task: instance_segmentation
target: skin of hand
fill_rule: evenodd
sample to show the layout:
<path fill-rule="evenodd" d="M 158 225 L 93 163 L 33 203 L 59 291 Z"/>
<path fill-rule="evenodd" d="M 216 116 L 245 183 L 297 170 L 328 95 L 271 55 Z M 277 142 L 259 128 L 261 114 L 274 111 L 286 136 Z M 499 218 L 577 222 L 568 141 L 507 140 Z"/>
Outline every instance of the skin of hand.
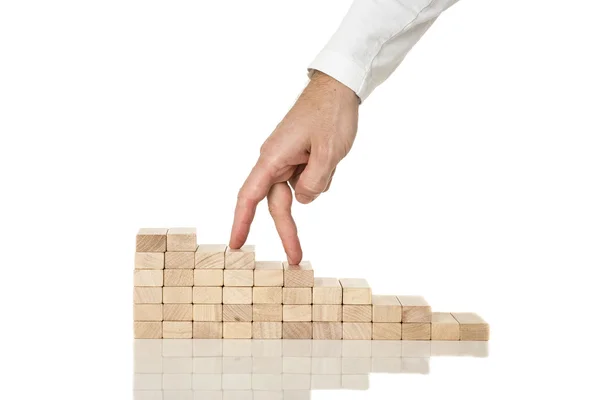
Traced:
<path fill-rule="evenodd" d="M 322 193 L 329 189 L 337 164 L 348 154 L 356 137 L 358 120 L 359 99 L 353 91 L 341 83 L 321 72 L 315 70 L 310 81 L 294 105 L 261 147 L 259 158 L 240 190 L 238 196 L 229 246 L 234 249 L 240 248 L 247 239 L 258 203 L 267 197 L 269 211 L 274 221 L 290 264 L 298 264 L 302 259 L 302 252 L 295 222 L 290 211 L 293 201 L 292 187 L 298 202 L 305 204 L 312 202 Z"/>

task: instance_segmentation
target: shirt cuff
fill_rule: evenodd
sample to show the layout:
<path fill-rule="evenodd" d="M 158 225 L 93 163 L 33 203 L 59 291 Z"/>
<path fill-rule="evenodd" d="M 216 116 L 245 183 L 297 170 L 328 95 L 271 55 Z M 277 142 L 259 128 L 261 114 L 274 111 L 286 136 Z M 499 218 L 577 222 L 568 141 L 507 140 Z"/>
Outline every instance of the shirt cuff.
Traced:
<path fill-rule="evenodd" d="M 317 56 L 309 66 L 309 78 L 313 73 L 315 69 L 330 76 L 349 88 L 354 91 L 361 101 L 364 100 L 361 94 L 361 90 L 364 84 L 367 73 L 364 69 L 353 60 L 344 55 L 324 49 Z M 366 93 L 362 93 L 366 97 Z"/>

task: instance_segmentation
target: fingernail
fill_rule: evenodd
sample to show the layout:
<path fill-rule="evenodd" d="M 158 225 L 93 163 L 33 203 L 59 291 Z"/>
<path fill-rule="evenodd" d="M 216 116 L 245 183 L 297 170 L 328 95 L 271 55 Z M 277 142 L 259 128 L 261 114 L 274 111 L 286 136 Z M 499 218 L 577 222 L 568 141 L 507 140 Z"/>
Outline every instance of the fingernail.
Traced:
<path fill-rule="evenodd" d="M 308 196 L 301 194 L 297 194 L 296 197 L 299 202 L 306 204 L 312 202 L 314 199 Z"/>

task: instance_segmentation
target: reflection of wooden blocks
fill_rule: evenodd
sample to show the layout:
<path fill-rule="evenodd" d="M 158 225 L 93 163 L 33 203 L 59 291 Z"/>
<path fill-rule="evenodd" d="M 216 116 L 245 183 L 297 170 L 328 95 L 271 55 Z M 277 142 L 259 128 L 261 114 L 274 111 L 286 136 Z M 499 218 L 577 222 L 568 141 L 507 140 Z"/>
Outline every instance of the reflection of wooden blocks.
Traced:
<path fill-rule="evenodd" d="M 223 287 L 223 304 L 252 304 L 252 287 Z"/>
<path fill-rule="evenodd" d="M 402 316 L 402 307 L 396 296 L 382 295 L 372 295 L 373 322 L 380 323 L 397 323 L 401 322 Z"/>
<path fill-rule="evenodd" d="M 312 305 L 283 305 L 283 321 L 288 322 L 288 321 L 293 322 L 312 321 Z"/>
<path fill-rule="evenodd" d="M 163 319 L 166 321 L 193 321 L 193 313 L 192 304 L 163 304 Z"/>
<path fill-rule="evenodd" d="M 163 287 L 163 270 L 134 270 L 134 285 L 144 287 Z"/>
<path fill-rule="evenodd" d="M 223 287 L 204 287 L 195 286 L 193 289 L 193 304 L 222 304 L 222 297 Z"/>
<path fill-rule="evenodd" d="M 223 322 L 252 322 L 253 314 L 253 306 L 244 304 L 227 304 L 223 306 Z"/>
<path fill-rule="evenodd" d="M 225 252 L 225 269 L 248 270 L 253 270 L 255 267 L 255 251 L 254 246 L 250 245 L 246 245 L 238 249 L 231 249 L 228 247 Z"/>
<path fill-rule="evenodd" d="M 170 321 L 163 321 L 163 338 L 184 339 L 191 339 L 193 330 L 192 326 L 192 322 Z"/>
<path fill-rule="evenodd" d="M 190 269 L 164 269 L 164 286 L 173 287 L 185 287 L 189 286 L 190 287 L 194 285 L 194 270 Z"/>
<path fill-rule="evenodd" d="M 197 247 L 196 232 L 196 228 L 170 228 L 167 233 L 167 251 L 172 252 L 195 252 Z"/>
<path fill-rule="evenodd" d="M 313 321 L 328 322 L 342 322 L 342 305 L 313 305 L 312 308 L 313 315 L 312 319 Z"/>
<path fill-rule="evenodd" d="M 283 339 L 312 339 L 312 322 L 283 322 Z"/>
<path fill-rule="evenodd" d="M 194 272 L 194 286 L 199 286 L 214 287 L 223 286 L 224 280 L 224 271 L 217 269 L 195 269 Z"/>
<path fill-rule="evenodd" d="M 427 302 L 423 297 L 419 296 L 397 296 L 402 306 L 402 322 L 421 322 L 425 323 L 431 322 L 431 308 Z"/>
<path fill-rule="evenodd" d="M 138 231 L 136 238 L 136 252 L 165 252 L 167 247 L 167 229 L 159 228 L 143 228 Z"/>
<path fill-rule="evenodd" d="M 343 340 L 372 340 L 372 323 L 343 322 Z"/>
<path fill-rule="evenodd" d="M 223 322 L 223 339 L 248 339 L 252 338 L 252 322 Z"/>
<path fill-rule="evenodd" d="M 282 287 L 253 287 L 253 304 L 282 304 Z"/>
<path fill-rule="evenodd" d="M 336 304 L 342 304 L 342 288 L 340 283 L 337 278 L 314 278 L 313 298 L 312 301 L 313 304 L 325 304 L 329 305 Z"/>
<path fill-rule="evenodd" d="M 253 285 L 254 274 L 252 270 L 224 270 L 224 286 L 247 287 L 252 287 Z"/>
<path fill-rule="evenodd" d="M 298 265 L 291 265 L 290 266 L 288 262 L 284 262 L 283 266 L 284 272 L 284 287 L 307 287 L 312 288 L 314 285 L 314 272 L 311 263 L 308 261 L 303 261 Z"/>
<path fill-rule="evenodd" d="M 402 322 L 402 340 L 431 340 L 431 323 L 410 323 Z"/>
<path fill-rule="evenodd" d="M 365 279 L 359 279 L 349 278 L 347 279 L 340 279 L 340 283 L 342 287 L 343 295 L 343 304 L 360 304 L 364 305 L 368 304 L 372 304 L 372 294 L 371 289 L 368 283 Z"/>
<path fill-rule="evenodd" d="M 283 321 L 283 306 L 280 304 L 253 304 L 253 321 L 258 322 L 279 322 Z"/>
<path fill-rule="evenodd" d="M 134 304 L 134 321 L 163 321 L 163 313 L 162 304 Z"/>
<path fill-rule="evenodd" d="M 478 315 L 474 313 L 452 313 L 452 316 L 457 320 L 460 325 L 460 341 L 489 341 L 489 325 Z"/>
<path fill-rule="evenodd" d="M 252 322 L 252 339 L 282 339 L 282 322 Z"/>
<path fill-rule="evenodd" d="M 193 338 L 198 339 L 220 339 L 223 337 L 222 333 L 223 327 L 223 322 L 193 322 Z"/>
<path fill-rule="evenodd" d="M 368 305 L 343 305 L 343 322 L 372 322 L 372 306 Z"/>
<path fill-rule="evenodd" d="M 254 286 L 279 287 L 283 286 L 283 262 L 263 261 L 255 261 L 254 280 Z"/>
<path fill-rule="evenodd" d="M 134 287 L 134 304 L 147 304 L 151 303 L 160 304 L 162 303 L 162 287 Z"/>
<path fill-rule="evenodd" d="M 134 324 L 134 337 L 137 339 L 162 339 L 162 322 L 147 322 L 135 321 Z"/>
<path fill-rule="evenodd" d="M 306 288 L 293 288 L 283 287 L 283 304 L 298 305 L 307 305 L 312 304 L 312 289 L 308 287 Z"/>
<path fill-rule="evenodd" d="M 194 269 L 194 252 L 164 252 L 165 260 L 165 269 Z"/>
<path fill-rule="evenodd" d="M 195 269 L 224 269 L 225 265 L 225 255 L 226 245 L 199 245 L 196 250 L 195 255 Z"/>
<path fill-rule="evenodd" d="M 372 336 L 373 340 L 402 340 L 402 323 L 373 323 L 372 332 Z"/>
<path fill-rule="evenodd" d="M 219 304 L 193 304 L 193 321 L 208 322 L 219 322 L 223 321 L 223 306 Z"/>
<path fill-rule="evenodd" d="M 457 320 L 449 313 L 433 312 L 431 319 L 431 340 L 458 341 L 460 338 L 460 326 Z"/>
<path fill-rule="evenodd" d="M 136 252 L 134 261 L 135 269 L 164 269 L 165 265 L 165 253 L 140 252 Z"/>
<path fill-rule="evenodd" d="M 313 340 L 342 340 L 342 322 L 313 322 Z"/>
<path fill-rule="evenodd" d="M 192 287 L 163 287 L 163 304 L 177 304 L 192 303 Z"/>

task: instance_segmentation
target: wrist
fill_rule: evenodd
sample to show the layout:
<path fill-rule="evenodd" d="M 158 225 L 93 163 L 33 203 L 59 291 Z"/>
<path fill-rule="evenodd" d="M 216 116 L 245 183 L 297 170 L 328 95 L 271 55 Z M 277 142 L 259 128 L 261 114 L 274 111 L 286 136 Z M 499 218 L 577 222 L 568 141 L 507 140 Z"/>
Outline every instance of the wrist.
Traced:
<path fill-rule="evenodd" d="M 354 91 L 342 83 L 330 76 L 318 70 L 313 70 L 309 82 L 305 91 L 308 92 L 317 92 L 334 93 L 338 96 L 349 99 L 358 103 L 359 99 Z"/>

